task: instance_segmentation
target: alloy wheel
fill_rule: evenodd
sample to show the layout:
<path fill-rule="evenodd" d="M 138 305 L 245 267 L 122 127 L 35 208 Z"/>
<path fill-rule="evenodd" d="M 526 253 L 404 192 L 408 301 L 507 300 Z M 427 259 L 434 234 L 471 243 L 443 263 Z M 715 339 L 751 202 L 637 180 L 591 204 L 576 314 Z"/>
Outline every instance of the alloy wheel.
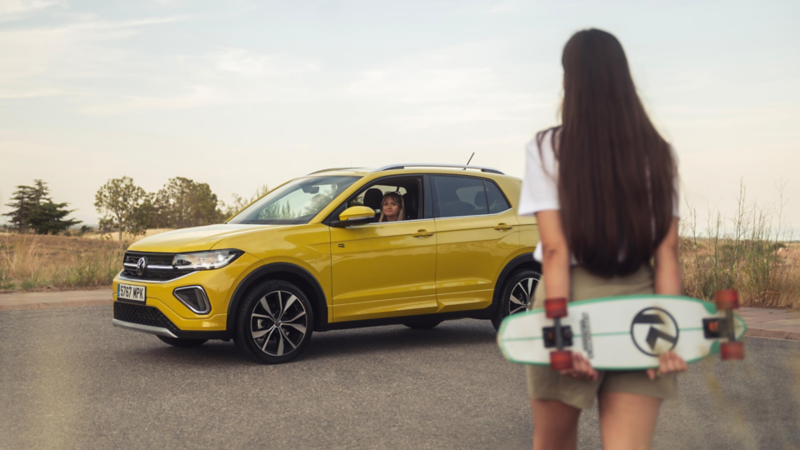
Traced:
<path fill-rule="evenodd" d="M 298 348 L 303 341 L 308 330 L 308 315 L 302 301 L 293 293 L 283 290 L 275 290 L 266 294 L 256 303 L 250 315 L 250 334 L 256 345 L 264 353 L 270 356 L 278 357 L 290 354 Z"/>
<path fill-rule="evenodd" d="M 533 290 L 540 279 L 533 277 L 526 277 L 518 282 L 511 291 L 508 304 L 508 315 L 512 315 L 526 310 L 532 300 Z"/>

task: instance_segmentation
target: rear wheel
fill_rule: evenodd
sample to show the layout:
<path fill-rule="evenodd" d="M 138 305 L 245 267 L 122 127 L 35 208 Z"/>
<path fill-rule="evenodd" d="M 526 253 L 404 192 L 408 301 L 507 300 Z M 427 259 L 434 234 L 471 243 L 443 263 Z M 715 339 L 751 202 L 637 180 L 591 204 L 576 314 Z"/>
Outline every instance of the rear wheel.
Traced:
<path fill-rule="evenodd" d="M 560 350 L 562 351 L 555 350 L 550 353 L 550 365 L 551 369 L 556 370 L 567 370 L 573 368 L 573 359 L 572 352 L 567 350 Z"/>
<path fill-rule="evenodd" d="M 735 341 L 733 342 L 727 342 L 721 343 L 721 360 L 740 360 L 744 359 L 744 349 L 742 341 Z"/>
<path fill-rule="evenodd" d="M 733 289 L 727 289 L 723 290 L 719 290 L 715 292 L 715 301 L 718 311 L 730 310 L 728 309 L 734 310 L 739 308 L 739 304 L 738 291 Z"/>
<path fill-rule="evenodd" d="M 158 335 L 158 338 L 163 342 L 172 346 L 183 348 L 190 348 L 199 346 L 203 344 L 208 341 L 205 339 L 187 339 L 166 337 Z"/>
<path fill-rule="evenodd" d="M 526 311 L 529 305 L 532 301 L 532 296 L 541 276 L 540 272 L 530 269 L 522 269 L 511 274 L 506 280 L 502 290 L 497 312 L 495 316 L 492 320 L 493 325 L 498 331 L 504 317 Z"/>
<path fill-rule="evenodd" d="M 440 320 L 433 320 L 429 321 L 410 323 L 405 323 L 404 325 L 409 328 L 417 330 L 428 330 L 433 328 L 443 322 Z"/>
<path fill-rule="evenodd" d="M 303 291 L 293 284 L 282 280 L 270 280 L 259 285 L 244 298 L 236 316 L 235 340 L 238 348 L 247 356 L 259 363 L 272 364 L 287 362 L 301 354 L 310 340 L 313 330 L 314 319 L 311 305 Z"/>

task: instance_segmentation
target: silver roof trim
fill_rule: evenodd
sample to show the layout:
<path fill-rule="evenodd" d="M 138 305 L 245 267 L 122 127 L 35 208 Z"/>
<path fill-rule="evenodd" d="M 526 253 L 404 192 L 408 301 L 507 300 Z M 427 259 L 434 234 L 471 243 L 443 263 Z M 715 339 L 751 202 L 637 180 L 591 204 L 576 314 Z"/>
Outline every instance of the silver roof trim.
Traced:
<path fill-rule="evenodd" d="M 142 332 L 161 336 L 175 338 L 179 338 L 169 330 L 165 328 L 132 323 L 123 321 L 116 319 L 112 319 L 112 323 L 114 326 L 134 331 Z"/>
<path fill-rule="evenodd" d="M 375 172 L 393 170 L 398 170 L 408 168 L 424 168 L 428 167 L 433 168 L 452 168 L 480 170 L 482 172 L 504 175 L 504 173 L 496 169 L 481 166 L 463 165 L 437 164 L 395 164 L 393 165 L 385 166 L 374 170 Z"/>
<path fill-rule="evenodd" d="M 338 168 L 332 168 L 324 169 L 312 172 L 307 175 L 310 175 L 327 172 L 340 171 L 352 171 L 356 172 L 361 171 L 368 171 L 372 170 L 367 168 L 351 167 L 342 167 Z"/>

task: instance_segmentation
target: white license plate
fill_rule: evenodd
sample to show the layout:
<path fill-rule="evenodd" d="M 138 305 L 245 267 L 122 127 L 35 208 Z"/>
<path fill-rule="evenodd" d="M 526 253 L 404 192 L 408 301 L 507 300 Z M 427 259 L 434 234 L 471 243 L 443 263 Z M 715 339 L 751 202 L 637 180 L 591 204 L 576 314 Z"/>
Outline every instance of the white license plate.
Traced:
<path fill-rule="evenodd" d="M 136 286 L 123 284 L 119 284 L 117 296 L 118 300 L 126 300 L 140 302 L 145 303 L 146 293 L 146 288 L 143 286 Z"/>

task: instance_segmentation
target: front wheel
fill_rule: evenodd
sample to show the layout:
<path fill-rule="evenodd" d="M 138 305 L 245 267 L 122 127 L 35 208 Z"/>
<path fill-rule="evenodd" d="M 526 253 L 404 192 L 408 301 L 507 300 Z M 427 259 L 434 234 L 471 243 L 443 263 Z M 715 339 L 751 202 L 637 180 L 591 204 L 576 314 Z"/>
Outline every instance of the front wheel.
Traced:
<path fill-rule="evenodd" d="M 238 348 L 246 355 L 257 362 L 265 364 L 272 364 L 288 362 L 299 355 L 307 345 L 312 335 L 314 320 L 311 305 L 304 292 L 292 283 L 279 280 L 270 280 L 257 286 L 243 300 L 236 317 L 235 341 Z"/>
<path fill-rule="evenodd" d="M 498 331 L 502 322 L 505 317 L 528 310 L 529 303 L 533 301 L 532 297 L 535 289 L 541 277 L 540 272 L 530 269 L 522 269 L 510 275 L 506 280 L 502 290 L 497 312 L 492 320 L 492 324 Z"/>

